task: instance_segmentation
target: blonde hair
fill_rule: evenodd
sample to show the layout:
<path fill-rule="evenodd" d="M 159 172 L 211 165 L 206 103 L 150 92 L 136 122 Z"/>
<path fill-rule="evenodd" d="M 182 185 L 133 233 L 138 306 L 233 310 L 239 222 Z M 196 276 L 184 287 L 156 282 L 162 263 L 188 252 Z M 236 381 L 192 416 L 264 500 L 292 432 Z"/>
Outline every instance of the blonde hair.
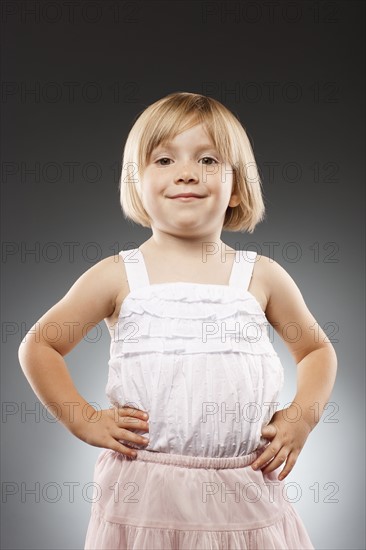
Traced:
<path fill-rule="evenodd" d="M 234 207 L 228 206 L 225 216 L 223 229 L 229 231 L 245 231 L 252 233 L 255 227 L 265 216 L 265 209 L 262 194 L 261 181 L 251 145 L 244 128 L 237 117 L 217 100 L 199 94 L 186 92 L 177 92 L 168 95 L 147 107 L 142 113 L 138 114 L 126 140 L 123 155 L 121 176 L 119 185 L 121 206 L 125 217 L 145 227 L 151 227 L 149 217 L 140 199 L 140 181 L 149 158 L 153 150 L 162 143 L 171 140 L 180 133 L 198 124 L 202 123 L 220 155 L 233 168 L 233 190 L 239 195 L 240 203 Z"/>

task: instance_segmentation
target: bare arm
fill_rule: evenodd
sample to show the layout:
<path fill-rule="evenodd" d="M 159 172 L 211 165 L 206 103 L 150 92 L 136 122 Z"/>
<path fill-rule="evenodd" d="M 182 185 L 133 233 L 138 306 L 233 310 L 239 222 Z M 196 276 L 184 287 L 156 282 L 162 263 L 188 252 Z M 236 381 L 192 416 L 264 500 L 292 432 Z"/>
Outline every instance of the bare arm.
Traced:
<path fill-rule="evenodd" d="M 115 256 L 111 256 L 99 262 L 83 274 L 74 284 L 65 296 L 41 317 L 33 326 L 20 344 L 18 355 L 22 369 L 36 395 L 39 399 L 61 423 L 75 435 L 86 424 L 81 421 L 89 418 L 96 411 L 78 392 L 72 380 L 63 357 L 73 349 L 90 330 L 102 320 L 113 313 L 117 294 L 121 286 L 121 268 Z"/>
<path fill-rule="evenodd" d="M 262 256 L 267 263 L 267 271 L 266 284 L 268 291 L 269 299 L 265 315 L 283 340 L 297 363 L 297 390 L 293 400 L 293 413 L 298 412 L 307 423 L 312 430 L 318 422 L 329 399 L 335 382 L 337 367 L 337 357 L 334 348 L 312 314 L 307 307 L 299 289 L 289 274 L 276 262 Z"/>
<path fill-rule="evenodd" d="M 261 259 L 260 273 L 264 275 L 264 285 L 268 301 L 266 311 L 267 319 L 284 341 L 297 363 L 297 391 L 292 403 L 287 407 L 276 412 L 269 423 L 261 429 L 261 433 L 270 443 L 251 466 L 254 470 L 261 468 L 264 475 L 274 471 L 285 461 L 285 465 L 277 478 L 282 481 L 292 470 L 305 443 L 309 434 L 318 422 L 329 398 L 334 385 L 337 367 L 337 357 L 333 347 L 307 307 L 300 291 L 290 275 L 276 262 L 262 255 Z"/>

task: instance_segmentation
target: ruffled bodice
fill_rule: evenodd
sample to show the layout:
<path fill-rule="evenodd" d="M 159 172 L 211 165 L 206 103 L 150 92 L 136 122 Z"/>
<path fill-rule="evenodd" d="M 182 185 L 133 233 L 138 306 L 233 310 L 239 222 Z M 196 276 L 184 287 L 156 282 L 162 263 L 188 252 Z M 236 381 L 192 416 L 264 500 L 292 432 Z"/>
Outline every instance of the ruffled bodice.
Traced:
<path fill-rule="evenodd" d="M 106 393 L 113 406 L 130 405 L 149 412 L 149 432 L 135 431 L 150 438 L 148 446 L 135 446 L 147 450 L 179 454 L 214 457 L 237 456 L 251 453 L 267 441 L 261 437 L 261 427 L 268 423 L 276 409 L 276 400 L 284 381 L 283 366 L 269 339 L 267 331 L 268 321 L 255 297 L 247 290 L 256 254 L 251 251 L 237 251 L 229 286 L 180 282 L 149 285 L 142 252 L 135 248 L 137 263 L 124 262 L 131 290 L 123 302 L 111 341 L 108 379 Z M 132 251 L 124 251 L 120 254 L 125 258 Z"/>

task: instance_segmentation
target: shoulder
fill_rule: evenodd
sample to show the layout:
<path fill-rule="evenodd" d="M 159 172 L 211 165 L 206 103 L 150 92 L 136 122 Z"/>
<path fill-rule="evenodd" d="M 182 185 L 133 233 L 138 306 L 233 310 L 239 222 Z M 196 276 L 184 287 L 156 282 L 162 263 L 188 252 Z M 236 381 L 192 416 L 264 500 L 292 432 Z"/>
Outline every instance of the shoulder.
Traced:
<path fill-rule="evenodd" d="M 307 353 L 324 346 L 329 347 L 329 341 L 326 335 L 309 309 L 297 284 L 288 272 L 276 261 L 265 256 L 258 256 L 257 266 L 269 298 L 266 313 L 266 318 L 287 345 L 297 364 Z"/>
<path fill-rule="evenodd" d="M 84 294 L 88 293 L 89 299 L 94 305 L 100 307 L 101 312 L 103 311 L 103 318 L 108 318 L 114 312 L 118 298 L 125 291 L 127 283 L 126 273 L 123 259 L 121 254 L 117 254 L 109 256 L 97 262 L 83 274 L 74 285 L 75 290 Z"/>
<path fill-rule="evenodd" d="M 267 256 L 257 253 L 254 260 L 254 268 L 257 276 L 260 276 L 264 280 L 270 282 L 273 277 L 277 278 L 282 276 L 283 277 L 286 271 L 278 262 L 271 258 Z"/>
<path fill-rule="evenodd" d="M 98 288 L 100 293 L 108 294 L 112 300 L 120 291 L 121 285 L 125 279 L 127 280 L 124 262 L 121 254 L 117 253 L 101 260 L 92 266 L 87 272 L 90 278 L 94 281 Z"/>
<path fill-rule="evenodd" d="M 129 292 L 129 287 L 125 262 L 134 261 L 134 252 L 126 251 L 123 255 L 120 253 L 105 258 L 98 263 L 98 269 L 101 275 L 101 280 L 103 280 L 103 285 L 108 288 L 109 297 L 112 309 L 109 315 L 104 318 L 109 328 L 115 323 L 123 301 Z"/>
<path fill-rule="evenodd" d="M 294 280 L 282 265 L 270 257 L 261 254 L 257 254 L 254 260 L 253 273 L 253 284 L 254 288 L 258 288 L 258 292 L 260 291 L 265 298 L 265 311 L 270 317 L 277 308 L 282 306 L 287 302 L 293 300 L 297 301 L 302 298 L 301 293 Z"/>
<path fill-rule="evenodd" d="M 100 261 L 93 267 L 96 277 L 99 277 L 99 282 L 104 285 L 108 286 L 111 294 L 115 299 L 121 291 L 121 285 L 123 288 L 123 283 L 128 281 L 127 280 L 125 265 L 124 260 L 121 254 L 117 252 L 117 254 L 109 256 Z"/>
<path fill-rule="evenodd" d="M 287 271 L 276 261 L 274 259 L 264 255 L 257 254 L 255 258 L 254 267 L 255 277 L 261 282 L 269 301 L 276 295 L 280 295 L 285 291 L 294 291 L 295 287 L 298 290 L 296 283 Z"/>
<path fill-rule="evenodd" d="M 257 275 L 268 299 L 266 313 L 268 319 L 271 324 L 278 323 L 281 325 L 307 317 L 308 321 L 311 315 L 308 310 L 301 292 L 295 281 L 282 265 L 273 259 L 266 256 L 257 255 L 258 260 L 255 269 L 258 269 Z"/>
<path fill-rule="evenodd" d="M 101 260 L 93 266 L 102 272 L 107 276 L 112 278 L 118 274 L 121 274 L 121 270 L 124 271 L 124 263 L 122 255 L 119 253 L 107 257 Z"/>
<path fill-rule="evenodd" d="M 118 254 L 99 261 L 80 275 L 62 298 L 47 311 L 37 322 L 37 330 L 41 338 L 45 340 L 64 356 L 85 336 L 85 330 L 89 331 L 98 323 L 112 315 L 115 309 L 116 298 L 123 283 L 123 272 Z M 71 340 L 67 328 L 62 329 L 57 342 L 49 340 L 43 334 L 48 332 L 42 329 L 50 323 L 55 323 L 60 327 L 68 327 L 71 322 L 74 337 Z"/>

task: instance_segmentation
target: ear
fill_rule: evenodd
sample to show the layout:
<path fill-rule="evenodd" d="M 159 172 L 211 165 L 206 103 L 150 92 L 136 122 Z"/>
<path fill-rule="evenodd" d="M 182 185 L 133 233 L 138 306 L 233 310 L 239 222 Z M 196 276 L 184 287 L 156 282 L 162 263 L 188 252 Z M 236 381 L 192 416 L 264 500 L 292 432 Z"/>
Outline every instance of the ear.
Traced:
<path fill-rule="evenodd" d="M 229 203 L 228 202 L 228 206 L 233 207 L 235 207 L 239 205 L 240 203 L 240 199 L 239 195 L 234 191 L 237 190 L 236 180 L 236 176 L 234 172 L 233 174 L 232 191 Z"/>
<path fill-rule="evenodd" d="M 240 203 L 240 199 L 238 195 L 234 193 L 231 196 L 228 206 L 233 207 L 235 207 L 239 205 Z"/>

